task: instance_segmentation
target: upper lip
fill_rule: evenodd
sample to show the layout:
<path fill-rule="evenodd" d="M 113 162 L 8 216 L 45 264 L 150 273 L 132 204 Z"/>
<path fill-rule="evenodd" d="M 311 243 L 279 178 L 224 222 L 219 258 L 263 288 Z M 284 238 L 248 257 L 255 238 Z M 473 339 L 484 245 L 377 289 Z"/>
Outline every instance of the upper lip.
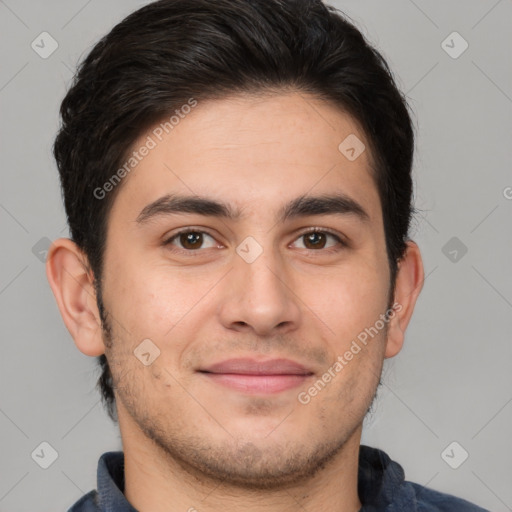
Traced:
<path fill-rule="evenodd" d="M 268 375 L 284 375 L 288 374 L 297 375 L 308 375 L 314 373 L 303 365 L 294 361 L 287 359 L 258 360 L 247 358 L 235 358 L 220 362 L 199 370 L 203 372 L 225 374 Z"/>

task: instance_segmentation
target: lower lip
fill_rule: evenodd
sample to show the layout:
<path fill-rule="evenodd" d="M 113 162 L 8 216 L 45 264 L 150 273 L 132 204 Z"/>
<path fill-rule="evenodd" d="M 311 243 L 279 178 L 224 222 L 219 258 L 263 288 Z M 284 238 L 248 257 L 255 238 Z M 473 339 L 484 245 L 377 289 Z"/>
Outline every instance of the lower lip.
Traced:
<path fill-rule="evenodd" d="M 218 384 L 249 394 L 271 394 L 295 388 L 301 385 L 313 375 L 294 375 L 290 374 L 284 375 L 257 375 L 235 374 L 228 374 L 208 373 L 204 372 L 203 374 Z"/>

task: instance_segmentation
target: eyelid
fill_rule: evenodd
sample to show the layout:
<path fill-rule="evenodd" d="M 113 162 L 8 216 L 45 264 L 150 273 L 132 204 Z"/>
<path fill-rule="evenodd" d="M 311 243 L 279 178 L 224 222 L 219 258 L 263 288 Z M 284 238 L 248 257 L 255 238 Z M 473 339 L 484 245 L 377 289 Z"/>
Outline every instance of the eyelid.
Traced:
<path fill-rule="evenodd" d="M 323 233 L 327 233 L 334 236 L 339 238 L 341 241 L 345 241 L 345 239 L 343 235 L 337 231 L 332 229 L 318 226 L 307 228 L 306 229 L 299 231 L 297 237 L 310 233 L 319 232 Z"/>

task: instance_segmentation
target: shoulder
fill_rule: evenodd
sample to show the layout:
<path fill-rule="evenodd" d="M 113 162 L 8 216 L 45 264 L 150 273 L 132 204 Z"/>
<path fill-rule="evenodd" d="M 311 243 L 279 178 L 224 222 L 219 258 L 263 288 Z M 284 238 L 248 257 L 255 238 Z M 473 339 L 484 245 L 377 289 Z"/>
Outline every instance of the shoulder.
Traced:
<path fill-rule="evenodd" d="M 490 512 L 486 509 L 482 508 L 463 499 L 458 497 L 428 488 L 416 483 L 406 481 L 404 483 L 413 493 L 415 497 L 417 512 Z"/>
<path fill-rule="evenodd" d="M 358 488 L 361 500 L 364 505 L 361 510 L 365 512 L 385 511 L 390 512 L 489 512 L 489 511 L 460 498 L 421 485 L 417 483 L 405 480 L 405 473 L 401 465 L 397 462 L 392 460 L 384 451 L 377 448 L 361 445 L 359 456 Z"/>
<path fill-rule="evenodd" d="M 98 503 L 98 494 L 96 490 L 92 490 L 77 501 L 67 512 L 99 512 L 100 510 Z"/>

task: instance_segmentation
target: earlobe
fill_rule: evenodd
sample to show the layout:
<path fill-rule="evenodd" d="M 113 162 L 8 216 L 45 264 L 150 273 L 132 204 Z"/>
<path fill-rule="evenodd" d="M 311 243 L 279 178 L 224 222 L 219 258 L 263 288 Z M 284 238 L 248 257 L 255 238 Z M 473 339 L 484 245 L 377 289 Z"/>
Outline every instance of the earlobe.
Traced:
<path fill-rule="evenodd" d="M 78 247 L 72 240 L 65 238 L 59 238 L 53 242 L 48 253 L 46 264 L 46 274 L 65 325 L 73 338 L 78 349 L 83 353 L 90 356 L 97 356 L 103 354 L 105 350 L 103 342 L 101 326 L 92 276 L 85 264 L 86 259 Z"/>
<path fill-rule="evenodd" d="M 395 313 L 389 322 L 386 345 L 385 358 L 393 357 L 400 351 L 403 345 L 406 330 L 410 320 L 418 297 L 422 289 L 424 280 L 424 270 L 420 251 L 418 245 L 410 239 L 407 243 L 407 248 L 403 258 L 400 261 L 396 279 L 394 305 L 393 309 Z"/>

